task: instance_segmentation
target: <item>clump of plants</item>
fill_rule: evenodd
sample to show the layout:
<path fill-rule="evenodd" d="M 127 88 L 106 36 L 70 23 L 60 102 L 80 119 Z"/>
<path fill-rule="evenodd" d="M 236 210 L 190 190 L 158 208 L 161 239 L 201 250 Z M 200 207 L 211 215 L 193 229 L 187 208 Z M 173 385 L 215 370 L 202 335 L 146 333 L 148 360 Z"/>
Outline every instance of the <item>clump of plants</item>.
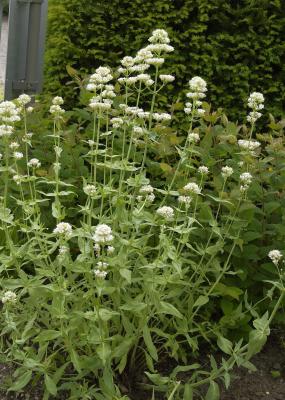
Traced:
<path fill-rule="evenodd" d="M 51 121 L 44 151 L 53 154 L 52 165 L 35 157 L 34 136 L 28 128 L 35 110 L 30 104 L 30 97 L 24 94 L 14 101 L 0 103 L 1 166 L 3 187 L 0 212 L 2 243 L 0 258 L 0 286 L 2 295 L 1 324 L 1 350 L 7 362 L 14 364 L 13 380 L 8 390 L 19 392 L 27 385 L 43 382 L 43 399 L 58 398 L 63 394 L 70 399 L 135 399 L 141 389 L 149 390 L 149 398 L 194 399 L 201 387 L 206 387 L 205 400 L 219 400 L 220 385 L 230 386 L 230 370 L 236 365 L 255 369 L 249 359 L 263 347 L 270 332 L 270 325 L 284 297 L 283 248 L 277 250 L 274 242 L 266 244 L 264 258 L 273 276 L 262 283 L 262 294 L 253 302 L 246 291 L 235 285 L 245 266 L 237 267 L 236 262 L 242 252 L 251 221 L 251 212 L 255 207 L 251 199 L 258 185 L 269 185 L 261 180 L 260 165 L 268 166 L 271 161 L 268 154 L 277 143 L 273 140 L 267 145 L 255 139 L 256 121 L 260 118 L 264 103 L 263 94 L 255 92 L 249 96 L 247 124 L 242 130 L 231 128 L 222 112 L 212 113 L 206 101 L 207 84 L 201 77 L 194 77 L 190 80 L 184 106 L 175 102 L 166 110 L 160 109 L 160 97 L 176 77 L 159 73 L 168 53 L 173 51 L 166 31 L 158 29 L 153 32 L 146 47 L 138 51 L 135 57 L 123 57 L 119 70 L 113 71 L 107 66 L 99 67 L 89 79 L 82 96 L 83 108 L 70 113 L 65 112 L 62 97 L 55 97 L 44 122 Z M 88 172 L 73 184 L 62 178 L 70 165 L 63 164 L 67 138 L 75 124 L 78 128 L 75 134 L 83 150 L 78 163 L 83 161 Z M 217 345 L 225 355 L 219 362 L 212 356 L 207 367 L 196 361 L 205 343 Z M 159 371 L 161 360 L 174 360 L 176 366 L 166 375 Z M 269 299 L 274 303 L 271 311 L 260 314 L 260 304 Z M 245 328 L 238 338 L 233 335 L 231 328 Z M 182 131 L 173 132 L 172 120 Z M 214 125 L 219 118 L 224 125 Z M 219 150 L 213 158 L 213 148 Z M 225 318 L 231 313 L 231 323 Z"/>

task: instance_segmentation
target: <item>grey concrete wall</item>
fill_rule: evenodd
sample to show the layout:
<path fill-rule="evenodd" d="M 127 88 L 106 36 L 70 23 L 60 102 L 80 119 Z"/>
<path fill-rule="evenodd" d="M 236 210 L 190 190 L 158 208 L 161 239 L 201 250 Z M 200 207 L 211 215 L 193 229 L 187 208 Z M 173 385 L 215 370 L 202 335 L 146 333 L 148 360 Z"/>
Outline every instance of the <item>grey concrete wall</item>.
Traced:
<path fill-rule="evenodd" d="M 2 97 L 4 81 L 5 81 L 5 77 L 6 59 L 7 50 L 8 32 L 8 21 L 7 17 L 3 17 L 2 24 L 2 28 L 0 44 L 0 98 Z"/>

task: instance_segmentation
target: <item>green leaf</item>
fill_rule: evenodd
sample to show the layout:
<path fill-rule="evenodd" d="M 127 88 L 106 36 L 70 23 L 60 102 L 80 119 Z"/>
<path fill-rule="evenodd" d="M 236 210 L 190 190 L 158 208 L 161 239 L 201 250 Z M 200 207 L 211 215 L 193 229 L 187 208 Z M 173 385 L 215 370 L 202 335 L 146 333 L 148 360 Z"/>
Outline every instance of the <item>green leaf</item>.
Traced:
<path fill-rule="evenodd" d="M 237 287 L 233 286 L 227 286 L 221 283 L 218 283 L 213 293 L 225 296 L 229 296 L 237 300 L 239 300 L 239 296 L 243 293 L 243 291 Z"/>
<path fill-rule="evenodd" d="M 120 315 L 118 312 L 112 311 L 108 309 L 104 308 L 100 308 L 99 310 L 99 314 L 100 318 L 104 321 L 108 321 L 108 320 L 112 319 L 113 316 L 117 316 Z"/>
<path fill-rule="evenodd" d="M 206 395 L 205 400 L 220 400 L 220 392 L 219 387 L 217 383 L 213 381 L 210 381 L 210 384 Z"/>
<path fill-rule="evenodd" d="M 96 350 L 98 355 L 102 361 L 104 365 L 105 365 L 108 360 L 109 357 L 111 353 L 111 349 L 109 345 L 110 344 L 105 343 L 101 343 L 97 348 Z"/>
<path fill-rule="evenodd" d="M 131 284 L 132 278 L 132 274 L 130 270 L 124 268 L 119 270 L 121 276 L 130 284 Z"/>
<path fill-rule="evenodd" d="M 193 400 L 193 390 L 190 384 L 185 384 L 184 388 L 183 399 L 184 400 Z"/>
<path fill-rule="evenodd" d="M 209 301 L 209 297 L 207 296 L 200 295 L 196 301 L 195 302 L 193 306 L 193 308 L 195 307 L 202 306 L 208 303 Z"/>
<path fill-rule="evenodd" d="M 160 305 L 158 312 L 160 314 L 167 314 L 175 316 L 178 318 L 183 319 L 183 315 L 178 311 L 176 307 L 169 303 L 162 301 L 161 300 Z"/>
<path fill-rule="evenodd" d="M 56 339 L 57 337 L 61 336 L 61 332 L 60 331 L 52 330 L 44 330 L 34 339 L 35 341 L 42 342 Z"/>
<path fill-rule="evenodd" d="M 227 354 L 230 355 L 232 354 L 232 342 L 225 338 L 221 336 L 219 336 L 217 342 L 217 344 L 222 351 Z"/>
<path fill-rule="evenodd" d="M 31 379 L 32 375 L 32 371 L 27 371 L 19 377 L 12 385 L 8 390 L 9 391 L 19 391 L 27 385 Z"/>
<path fill-rule="evenodd" d="M 155 347 L 152 340 L 151 334 L 147 325 L 145 325 L 143 329 L 143 335 L 144 341 L 146 345 L 148 351 L 152 358 L 156 361 L 158 361 L 158 355 Z"/>
<path fill-rule="evenodd" d="M 72 362 L 74 366 L 77 371 L 78 372 L 80 373 L 81 372 L 81 368 L 80 361 L 79 357 L 76 351 L 74 350 L 76 349 L 71 348 L 69 351 L 70 357 Z"/>
<path fill-rule="evenodd" d="M 44 379 L 46 388 L 49 393 L 54 396 L 57 394 L 57 387 L 55 383 L 51 377 L 47 374 L 45 374 L 45 378 Z"/>

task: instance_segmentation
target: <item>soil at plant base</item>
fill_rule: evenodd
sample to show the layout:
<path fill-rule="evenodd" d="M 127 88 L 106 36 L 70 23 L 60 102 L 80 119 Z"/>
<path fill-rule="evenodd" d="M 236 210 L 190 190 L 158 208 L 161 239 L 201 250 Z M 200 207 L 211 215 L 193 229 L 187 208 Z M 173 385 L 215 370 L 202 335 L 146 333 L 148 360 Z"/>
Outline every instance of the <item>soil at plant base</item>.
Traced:
<path fill-rule="evenodd" d="M 235 369 L 232 374 L 231 386 L 228 390 L 222 389 L 221 400 L 285 400 L 285 341 L 281 335 L 275 333 L 269 339 L 262 352 L 255 356 L 251 361 L 257 368 L 257 372 L 251 372 L 242 368 Z M 11 375 L 11 369 L 4 365 L 0 365 L 0 400 L 13 400 L 17 399 L 34 400 L 42 400 L 42 381 L 35 387 L 29 387 L 23 392 L 18 394 L 1 392 L 2 383 Z M 152 394 L 143 392 L 131 392 L 131 398 L 138 400 L 150 400 Z M 56 399 L 60 400 L 68 398 L 64 396 L 57 396 Z M 166 376 L 167 367 L 165 370 L 160 372 Z"/>

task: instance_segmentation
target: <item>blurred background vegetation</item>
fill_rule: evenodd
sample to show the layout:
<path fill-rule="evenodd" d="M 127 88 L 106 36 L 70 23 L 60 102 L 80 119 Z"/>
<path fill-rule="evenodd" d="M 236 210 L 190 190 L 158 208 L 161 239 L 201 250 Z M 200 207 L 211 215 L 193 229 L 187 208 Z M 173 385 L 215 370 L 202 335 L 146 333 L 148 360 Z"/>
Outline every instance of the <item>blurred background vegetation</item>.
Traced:
<path fill-rule="evenodd" d="M 69 65 L 76 69 L 83 76 L 90 73 L 100 65 L 118 66 L 120 59 L 125 55 L 132 55 L 145 44 L 152 30 L 156 28 L 167 29 L 176 52 L 170 55 L 165 67 L 168 72 L 176 75 L 176 82 L 170 89 L 173 95 L 186 86 L 187 81 L 194 75 L 199 75 L 208 81 L 209 89 L 208 97 L 214 108 L 223 107 L 230 117 L 237 119 L 243 117 L 241 110 L 245 110 L 245 103 L 249 93 L 255 90 L 263 92 L 266 98 L 266 110 L 277 116 L 282 116 L 284 107 L 285 81 L 285 11 L 284 2 L 279 0 L 174 0 L 154 0 L 150 1 L 140 0 L 108 0 L 95 2 L 91 0 L 49 0 L 49 22 L 46 57 L 45 88 L 52 93 L 64 95 L 72 105 L 78 94 L 73 86 L 65 84 L 71 80 L 65 68 Z"/>

